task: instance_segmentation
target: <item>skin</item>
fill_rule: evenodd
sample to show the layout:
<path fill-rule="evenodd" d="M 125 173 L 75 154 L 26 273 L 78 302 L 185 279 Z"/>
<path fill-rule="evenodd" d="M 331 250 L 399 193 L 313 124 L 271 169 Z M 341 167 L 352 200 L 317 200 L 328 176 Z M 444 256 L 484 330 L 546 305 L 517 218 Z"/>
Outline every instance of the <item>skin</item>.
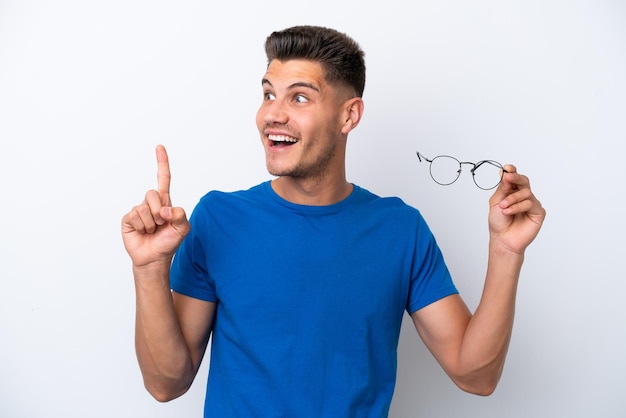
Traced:
<path fill-rule="evenodd" d="M 264 100 L 257 114 L 256 122 L 265 151 L 267 168 L 270 173 L 281 177 L 272 182 L 273 189 L 283 197 L 295 203 L 311 205 L 325 205 L 335 203 L 350 194 L 352 187 L 346 180 L 345 169 L 345 155 L 348 133 L 358 125 L 363 112 L 363 102 L 346 88 L 334 88 L 325 81 L 323 70 L 318 63 L 301 60 L 293 60 L 288 62 L 272 61 L 262 81 Z M 272 136 L 288 136 L 297 142 L 287 146 L 273 146 Z"/>
<path fill-rule="evenodd" d="M 482 395 L 491 394 L 500 379 L 512 331 L 517 285 L 526 247 L 534 240 L 545 218 L 545 211 L 531 191 L 528 177 L 518 174 L 515 166 L 506 164 L 503 180 L 489 200 L 489 255 L 483 295 L 473 315 L 458 295 L 449 296 L 413 313 L 411 317 L 420 336 L 451 379 L 463 390 Z M 171 292 L 169 285 L 169 267 L 174 254 L 190 227 L 184 209 L 172 206 L 170 196 L 170 171 L 167 153 L 162 145 L 156 148 L 158 188 L 147 192 L 142 202 L 122 218 L 122 235 L 126 249 L 132 261 L 136 292 L 136 352 L 146 388 L 157 400 L 168 401 L 186 392 L 195 377 L 212 330 L 217 305 Z M 278 177 L 270 184 L 280 196 L 294 203 L 310 205 L 326 205 L 338 202 L 350 194 L 352 187 L 345 176 L 345 153 L 348 134 L 358 125 L 363 113 L 363 101 L 348 88 L 333 86 L 327 83 L 321 66 L 311 60 L 271 61 L 262 80 L 263 98 L 256 120 L 265 153 L 268 171 Z M 276 144 L 274 140 L 289 138 L 291 145 Z"/>

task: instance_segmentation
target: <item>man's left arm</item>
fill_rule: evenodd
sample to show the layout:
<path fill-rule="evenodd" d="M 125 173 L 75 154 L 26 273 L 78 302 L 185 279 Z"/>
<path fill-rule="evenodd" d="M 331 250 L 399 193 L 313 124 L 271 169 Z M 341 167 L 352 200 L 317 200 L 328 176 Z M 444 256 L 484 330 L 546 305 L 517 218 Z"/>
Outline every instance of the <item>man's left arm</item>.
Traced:
<path fill-rule="evenodd" d="M 489 395 L 494 391 L 502 373 L 512 331 L 517 287 L 525 250 L 537 235 L 545 218 L 546 211 L 531 191 L 527 176 L 518 174 L 514 166 L 507 164 L 501 184 L 490 199 L 489 226 L 490 235 L 488 265 L 482 296 L 476 311 L 472 314 L 459 295 L 448 296 L 411 314 L 416 328 L 423 341 L 452 380 L 463 390 L 480 395 Z"/>

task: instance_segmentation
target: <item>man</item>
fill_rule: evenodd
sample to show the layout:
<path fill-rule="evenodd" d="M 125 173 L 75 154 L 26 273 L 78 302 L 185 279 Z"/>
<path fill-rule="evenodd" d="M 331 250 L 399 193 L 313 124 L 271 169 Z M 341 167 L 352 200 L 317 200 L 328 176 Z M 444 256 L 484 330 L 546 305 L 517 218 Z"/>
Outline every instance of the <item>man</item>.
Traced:
<path fill-rule="evenodd" d="M 537 235 L 546 213 L 531 191 L 528 178 L 517 173 L 515 166 L 506 165 L 502 180 L 490 200 L 489 227 L 489 257 L 482 301 L 472 315 L 455 289 L 438 246 L 419 212 L 396 198 L 381 198 L 346 180 L 345 154 L 348 135 L 360 122 L 364 108 L 362 97 L 365 80 L 364 54 L 354 40 L 332 29 L 303 26 L 272 33 L 266 41 L 268 68 L 262 80 L 263 100 L 256 118 L 269 172 L 277 178 L 246 190 L 232 193 L 211 192 L 202 198 L 188 221 L 182 208 L 172 206 L 169 193 L 170 173 L 166 150 L 157 146 L 158 189 L 146 192 L 145 200 L 122 218 L 123 241 L 132 260 L 136 289 L 136 352 L 147 390 L 157 399 L 164 402 L 182 395 L 190 387 L 212 335 L 210 368 L 205 405 L 206 417 L 380 417 L 388 414 L 396 377 L 397 344 L 404 310 L 409 312 L 419 335 L 452 380 L 464 391 L 485 395 L 491 394 L 500 378 L 512 330 L 516 289 L 525 249 Z"/>

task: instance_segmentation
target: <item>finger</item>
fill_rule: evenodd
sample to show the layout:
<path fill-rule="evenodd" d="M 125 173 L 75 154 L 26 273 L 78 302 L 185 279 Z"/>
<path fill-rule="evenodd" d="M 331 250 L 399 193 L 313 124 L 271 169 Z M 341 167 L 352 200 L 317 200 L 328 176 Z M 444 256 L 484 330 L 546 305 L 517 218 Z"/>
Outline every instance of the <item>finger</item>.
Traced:
<path fill-rule="evenodd" d="M 545 210 L 537 199 L 533 197 L 533 198 L 524 200 L 517 203 L 508 208 L 503 209 L 503 214 L 510 216 L 517 216 L 524 215 L 526 219 L 527 219 L 534 223 L 538 226 L 541 227 L 545 218 L 546 214 Z"/>
<path fill-rule="evenodd" d="M 157 189 L 161 197 L 161 201 L 164 205 L 171 206 L 170 195 L 170 186 L 171 176 L 168 157 L 165 147 L 161 145 L 156 146 L 157 168 L 157 175 L 158 187 Z"/>
<path fill-rule="evenodd" d="M 155 224 L 160 225 L 164 224 L 165 222 L 161 215 L 161 209 L 164 205 L 162 203 L 162 195 L 158 192 L 154 190 L 150 190 L 146 193 L 144 202 L 148 207 L 151 215 Z"/>
<path fill-rule="evenodd" d="M 139 217 L 135 207 L 122 218 L 122 233 L 128 233 L 136 231 L 142 233 L 145 231 L 145 228 Z"/>
<path fill-rule="evenodd" d="M 513 190 L 517 190 L 523 181 L 523 176 L 517 172 L 517 168 L 513 165 L 509 164 L 504 166 L 504 172 L 502 178 L 502 183 L 505 189 L 509 191 L 509 192 Z"/>
<path fill-rule="evenodd" d="M 502 173 L 501 181 L 496 189 L 490 199 L 490 205 L 493 206 L 500 204 L 507 196 L 514 192 L 517 188 L 513 186 L 514 182 L 514 179 L 517 174 L 516 166 L 509 164 L 503 166 Z"/>
<path fill-rule="evenodd" d="M 150 234 L 154 233 L 157 227 L 157 223 L 155 219 L 151 209 L 149 205 L 144 203 L 144 204 L 140 205 L 136 208 L 136 212 L 144 228 L 144 232 Z"/>
<path fill-rule="evenodd" d="M 504 200 L 508 200 L 511 195 L 522 189 L 530 189 L 530 183 L 528 177 L 518 173 L 516 167 L 512 165 L 505 165 L 501 183 L 492 197 L 492 203 L 502 205 Z"/>
<path fill-rule="evenodd" d="M 529 210 L 532 206 L 535 199 L 530 189 L 526 187 L 519 190 L 506 196 L 506 198 L 501 201 L 498 206 L 502 209 L 504 214 L 509 214 L 509 215 L 523 212 Z"/>
<path fill-rule="evenodd" d="M 515 165 L 509 164 L 505 164 L 503 167 L 504 172 L 507 173 L 515 173 L 517 172 L 517 168 Z"/>
<path fill-rule="evenodd" d="M 130 232 L 135 231 L 142 234 L 155 232 L 156 226 L 149 209 L 148 205 L 144 203 L 133 208 L 128 214 L 124 216 L 122 224 L 123 228 L 123 232 Z"/>

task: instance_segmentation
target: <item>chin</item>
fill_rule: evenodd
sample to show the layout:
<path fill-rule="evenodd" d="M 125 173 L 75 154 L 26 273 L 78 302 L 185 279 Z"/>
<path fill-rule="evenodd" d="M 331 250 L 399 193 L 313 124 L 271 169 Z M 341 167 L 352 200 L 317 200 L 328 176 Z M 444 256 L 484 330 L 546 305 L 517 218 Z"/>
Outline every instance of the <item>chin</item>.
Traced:
<path fill-rule="evenodd" d="M 293 167 L 287 166 L 283 164 L 276 163 L 276 161 L 270 160 L 266 160 L 266 168 L 268 172 L 272 175 L 277 176 L 284 176 L 288 175 L 293 171 Z"/>
<path fill-rule="evenodd" d="M 267 163 L 266 168 L 267 170 L 270 175 L 278 177 L 281 176 L 285 176 L 290 171 L 288 170 L 279 168 L 275 166 L 268 164 Z"/>

